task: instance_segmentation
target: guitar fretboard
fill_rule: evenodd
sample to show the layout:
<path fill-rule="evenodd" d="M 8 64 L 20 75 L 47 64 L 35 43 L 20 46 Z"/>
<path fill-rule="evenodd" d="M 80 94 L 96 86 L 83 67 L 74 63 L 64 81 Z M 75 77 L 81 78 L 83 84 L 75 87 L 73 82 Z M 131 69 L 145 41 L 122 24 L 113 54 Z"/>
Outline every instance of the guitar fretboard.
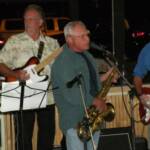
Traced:
<path fill-rule="evenodd" d="M 49 55 L 47 56 L 49 57 L 47 57 L 36 66 L 35 67 L 35 71 L 38 72 L 43 69 L 46 65 L 50 64 L 50 62 L 54 60 L 62 51 L 63 48 L 62 47 L 57 49 L 56 49 Z"/>

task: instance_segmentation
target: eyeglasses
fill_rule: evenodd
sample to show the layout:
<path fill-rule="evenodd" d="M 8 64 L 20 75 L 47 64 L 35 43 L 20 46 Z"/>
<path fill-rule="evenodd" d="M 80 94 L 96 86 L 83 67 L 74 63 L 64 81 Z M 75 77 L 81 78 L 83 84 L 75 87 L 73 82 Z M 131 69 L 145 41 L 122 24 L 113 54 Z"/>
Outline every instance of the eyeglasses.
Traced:
<path fill-rule="evenodd" d="M 42 18 L 38 17 L 24 17 L 25 20 L 40 20 Z"/>
<path fill-rule="evenodd" d="M 72 36 L 74 36 L 80 38 L 84 38 L 86 36 L 90 36 L 90 32 L 91 31 L 87 30 L 88 31 L 80 34 L 73 33 L 69 35 Z"/>

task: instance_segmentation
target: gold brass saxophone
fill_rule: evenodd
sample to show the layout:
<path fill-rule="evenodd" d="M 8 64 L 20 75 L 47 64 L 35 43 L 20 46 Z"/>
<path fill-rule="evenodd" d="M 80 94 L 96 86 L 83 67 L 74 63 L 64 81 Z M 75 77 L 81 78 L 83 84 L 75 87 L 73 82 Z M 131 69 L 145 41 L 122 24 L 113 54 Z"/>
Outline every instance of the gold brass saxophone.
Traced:
<path fill-rule="evenodd" d="M 90 127 L 92 135 L 95 131 L 101 130 L 100 129 L 101 125 L 104 120 L 107 121 L 112 121 L 114 119 L 115 115 L 115 111 L 114 106 L 110 103 L 106 103 L 107 107 L 107 110 L 103 112 L 98 111 L 94 105 L 91 105 L 87 110 L 88 118 L 86 117 L 83 118 L 81 122 L 79 122 L 77 129 L 77 133 L 80 139 L 84 141 L 88 141 L 91 137 L 90 131 L 89 128 Z M 97 97 L 101 99 L 101 98 L 105 98 L 112 84 L 112 80 L 117 71 L 116 68 L 113 68 L 112 71 L 107 79 L 103 84 L 102 88 L 98 93 L 96 96 Z"/>

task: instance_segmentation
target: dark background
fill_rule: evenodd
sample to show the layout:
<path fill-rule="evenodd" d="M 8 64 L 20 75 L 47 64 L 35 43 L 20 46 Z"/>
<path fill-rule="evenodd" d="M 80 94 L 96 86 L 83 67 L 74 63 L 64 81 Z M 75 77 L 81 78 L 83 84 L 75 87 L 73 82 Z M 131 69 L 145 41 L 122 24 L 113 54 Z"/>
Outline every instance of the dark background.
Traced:
<path fill-rule="evenodd" d="M 79 19 L 86 23 L 87 27 L 91 30 L 91 39 L 95 42 L 100 45 L 104 45 L 105 48 L 110 51 L 116 56 L 117 60 L 121 66 L 119 66 L 122 72 L 123 69 L 131 76 L 128 78 L 132 78 L 131 74 L 137 59 L 138 55 L 142 48 L 149 40 L 150 15 L 149 10 L 148 0 L 88 0 L 6 0 L 0 0 L 0 19 L 7 18 L 15 18 L 22 17 L 23 12 L 25 7 L 29 4 L 33 3 L 38 4 L 42 6 L 47 16 L 66 16 L 74 20 Z M 144 32 L 146 36 L 136 38 L 131 36 L 135 33 L 138 32 Z M 124 24 L 124 19 L 129 23 L 129 29 Z M 98 57 L 101 55 L 97 52 L 93 53 L 94 57 Z"/>

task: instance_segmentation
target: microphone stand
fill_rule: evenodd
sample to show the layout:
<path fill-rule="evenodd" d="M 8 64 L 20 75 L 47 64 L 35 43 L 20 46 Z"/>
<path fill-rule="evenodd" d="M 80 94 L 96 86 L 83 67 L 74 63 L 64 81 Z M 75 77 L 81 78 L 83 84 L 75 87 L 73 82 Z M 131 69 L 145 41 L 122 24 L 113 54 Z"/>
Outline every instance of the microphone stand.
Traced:
<path fill-rule="evenodd" d="M 53 87 L 55 88 L 49 89 L 49 88 L 51 84 L 51 81 L 49 81 L 47 88 L 43 96 L 43 98 L 42 98 L 40 103 L 38 107 L 40 109 L 43 102 L 45 95 L 46 97 L 46 92 L 50 92 L 54 91 L 55 90 L 59 88 L 57 87 Z M 42 91 L 43 91 L 43 90 L 42 89 Z M 49 90 L 50 90 L 51 91 L 49 91 Z"/>
<path fill-rule="evenodd" d="M 20 150 L 20 146 L 22 150 L 24 150 L 24 139 L 23 124 L 23 109 L 24 95 L 25 89 L 26 81 L 20 81 L 19 85 L 20 85 L 21 88 L 20 101 L 19 113 L 17 115 L 17 132 L 19 132 L 18 136 L 19 134 L 21 138 L 20 141 L 21 144 L 20 145 L 18 140 L 17 142 L 17 150 Z"/>
<path fill-rule="evenodd" d="M 136 97 L 135 92 L 133 88 L 131 89 L 130 89 L 129 93 L 130 101 L 131 115 L 131 120 L 130 118 L 131 123 L 132 133 L 132 142 L 133 150 L 135 150 L 135 130 L 134 117 L 134 109 L 133 111 L 134 106 L 133 99 L 134 101 L 134 97 L 135 95 Z"/>
<path fill-rule="evenodd" d="M 78 77 L 77 84 L 80 90 L 80 92 L 82 103 L 84 108 L 85 114 L 88 120 L 89 116 L 87 110 L 87 109 L 84 96 L 81 82 L 81 78 L 80 80 L 81 77 Z M 91 128 L 92 127 L 88 126 L 88 129 L 90 133 L 92 143 L 93 149 L 94 150 L 96 150 L 96 148 L 93 137 Z M 84 150 L 87 150 L 87 141 L 84 141 Z"/>
<path fill-rule="evenodd" d="M 124 83 L 130 88 L 130 92 L 129 90 L 128 94 L 129 92 L 130 104 L 131 117 L 130 120 L 131 125 L 132 137 L 132 144 L 133 150 L 135 150 L 135 130 L 134 115 L 134 110 L 133 112 L 134 108 L 134 105 L 133 100 L 134 96 L 137 96 L 134 88 L 133 85 L 131 85 L 127 79 L 126 79 L 124 75 L 124 70 L 122 74 L 116 65 L 117 63 L 116 57 L 115 59 L 115 56 L 110 53 L 108 54 L 105 56 L 105 60 L 109 63 L 109 65 L 116 68 L 117 72 L 121 78 Z M 112 61 L 111 63 L 110 58 L 116 63 L 112 64 Z"/>
<path fill-rule="evenodd" d="M 26 82 L 24 81 L 20 81 L 21 90 L 20 101 L 20 110 L 22 111 L 23 110 L 23 106 L 24 94 Z"/>

